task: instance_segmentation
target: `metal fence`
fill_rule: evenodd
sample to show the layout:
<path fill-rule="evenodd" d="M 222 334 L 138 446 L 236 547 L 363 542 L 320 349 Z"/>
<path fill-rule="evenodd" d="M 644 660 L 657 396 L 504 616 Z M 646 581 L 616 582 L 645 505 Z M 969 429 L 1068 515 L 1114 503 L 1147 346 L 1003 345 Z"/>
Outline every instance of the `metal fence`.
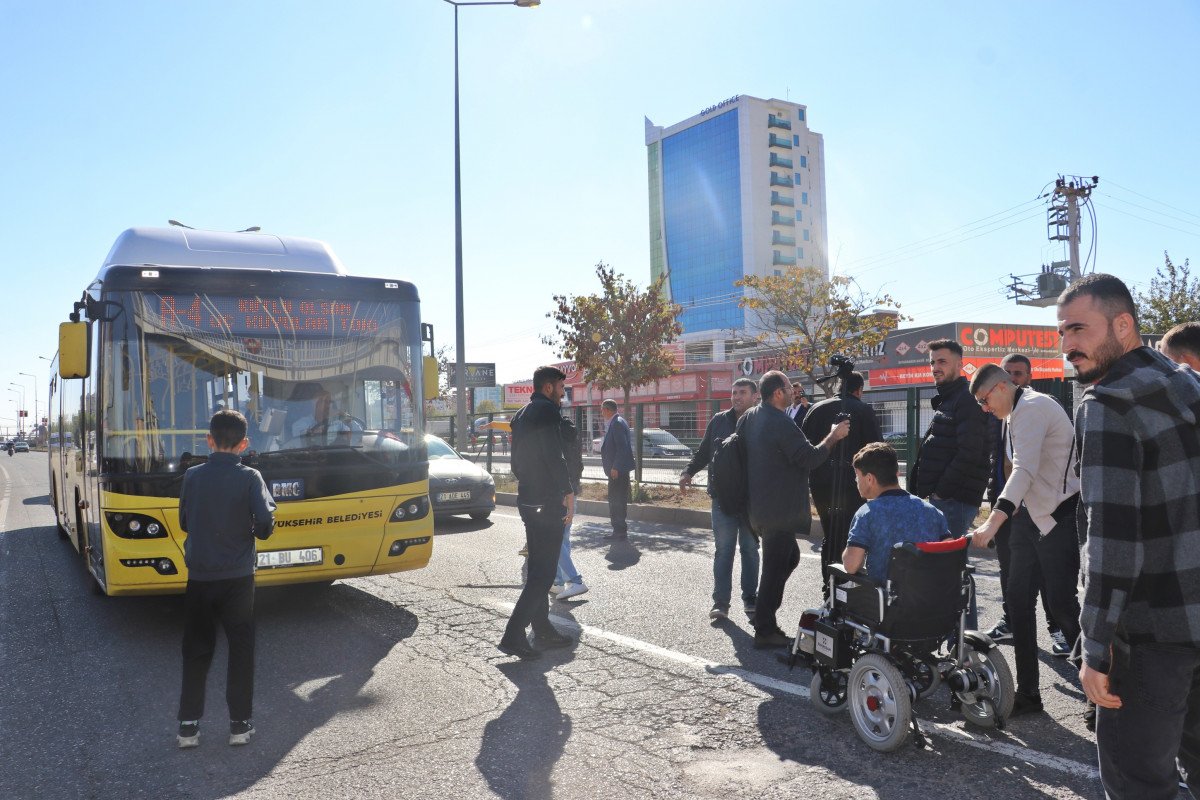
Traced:
<path fill-rule="evenodd" d="M 691 456 L 679 455 L 678 444 L 694 452 L 702 440 L 709 419 L 716 413 L 728 407 L 728 400 L 706 399 L 681 402 L 632 403 L 626 418 L 640 447 L 635 447 L 635 481 L 652 484 L 675 484 Z M 897 449 L 903 474 L 916 457 L 918 447 L 933 418 L 932 398 L 936 395 L 936 387 L 929 386 L 864 391 L 863 399 L 876 413 L 884 439 Z M 453 415 L 427 418 L 427 431 L 444 439 L 463 455 L 496 475 L 510 473 L 510 435 L 505 425 L 515 411 L 476 414 L 466 435 L 459 443 Z M 584 480 L 605 480 L 600 461 L 600 443 L 605 432 L 599 405 L 576 405 L 563 409 L 563 414 L 572 420 L 580 432 L 580 445 L 584 466 Z M 1059 379 L 1035 380 L 1031 388 L 1055 397 L 1071 414 L 1073 410 L 1073 384 Z M 707 476 L 703 469 L 694 479 L 695 485 L 704 486 Z"/>

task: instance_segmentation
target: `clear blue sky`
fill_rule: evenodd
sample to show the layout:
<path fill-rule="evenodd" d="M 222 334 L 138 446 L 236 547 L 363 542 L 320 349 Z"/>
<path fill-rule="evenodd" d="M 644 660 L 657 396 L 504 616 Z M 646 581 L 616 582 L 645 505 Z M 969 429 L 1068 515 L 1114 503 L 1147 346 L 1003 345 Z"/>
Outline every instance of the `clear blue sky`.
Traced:
<path fill-rule="evenodd" d="M 1192 0 L 1148 3 L 840 3 L 703 0 L 545 0 L 539 9 L 464 7 L 461 18 L 464 224 L 468 361 L 498 361 L 501 380 L 525 378 L 535 364 L 555 356 L 539 344 L 553 294 L 593 291 L 592 267 L 601 258 L 641 282 L 648 281 L 648 227 L 643 116 L 668 125 L 736 93 L 807 103 L 811 127 L 825 136 L 831 253 L 835 269 L 892 292 L 919 324 L 964 320 L 1052 323 L 1054 311 L 1019 309 L 998 293 L 1002 277 L 1062 256 L 1046 241 L 1043 205 L 1030 201 L 1060 172 L 1100 176 L 1097 267 L 1144 286 L 1168 249 L 1175 260 L 1200 256 L 1200 159 L 1197 155 L 1200 7 Z M 42 402 L 58 327 L 122 229 L 176 219 L 201 228 L 263 230 L 328 240 L 353 273 L 413 279 L 441 344 L 453 342 L 452 8 L 439 0 L 340 3 L 0 2 L 0 187 L 4 312 L 0 319 L 0 383 L 26 383 L 30 409 L 36 373 Z M 0 426 L 13 416 L 15 392 L 0 398 Z M 962 228 L 985 217 L 993 226 Z"/>

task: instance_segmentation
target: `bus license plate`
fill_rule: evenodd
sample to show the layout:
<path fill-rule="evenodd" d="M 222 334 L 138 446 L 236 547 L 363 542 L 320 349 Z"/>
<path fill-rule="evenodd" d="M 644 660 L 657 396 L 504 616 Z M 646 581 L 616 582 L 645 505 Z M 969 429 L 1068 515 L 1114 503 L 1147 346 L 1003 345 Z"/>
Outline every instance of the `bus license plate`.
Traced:
<path fill-rule="evenodd" d="M 463 500 L 467 500 L 471 498 L 471 491 L 458 491 L 456 492 L 445 492 L 437 494 L 437 502 L 445 502 Z"/>
<path fill-rule="evenodd" d="M 303 549 L 272 551 L 258 552 L 257 557 L 257 565 L 259 569 L 263 569 L 322 564 L 322 548 L 305 548 Z"/>

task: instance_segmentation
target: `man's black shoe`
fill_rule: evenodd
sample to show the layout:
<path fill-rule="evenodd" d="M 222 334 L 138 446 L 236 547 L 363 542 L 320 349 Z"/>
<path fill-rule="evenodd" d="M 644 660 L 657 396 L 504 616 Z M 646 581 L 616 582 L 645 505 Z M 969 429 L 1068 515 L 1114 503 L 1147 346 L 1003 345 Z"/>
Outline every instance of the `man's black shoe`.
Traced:
<path fill-rule="evenodd" d="M 1015 692 L 1013 708 L 1009 716 L 1010 719 L 1021 715 L 1033 713 L 1040 713 L 1044 711 L 1043 703 L 1040 696 L 1026 694 L 1019 692 Z"/>
<path fill-rule="evenodd" d="M 500 651 L 508 655 L 515 656 L 523 660 L 531 660 L 539 658 L 541 654 L 531 646 L 527 639 L 523 637 L 514 640 L 502 639 L 497 646 Z"/>
<path fill-rule="evenodd" d="M 552 628 L 550 631 L 542 632 L 534 632 L 533 639 L 533 643 L 539 648 L 545 649 L 569 646 L 575 642 L 573 638 L 563 634 Z"/>
<path fill-rule="evenodd" d="M 756 631 L 754 637 L 754 648 L 761 649 L 776 647 L 792 647 L 793 640 L 781 631 L 777 629 L 773 631 Z"/>
<path fill-rule="evenodd" d="M 1088 700 L 1086 709 L 1083 715 L 1086 727 L 1089 732 L 1095 732 L 1096 724 L 1097 707 L 1092 701 Z"/>

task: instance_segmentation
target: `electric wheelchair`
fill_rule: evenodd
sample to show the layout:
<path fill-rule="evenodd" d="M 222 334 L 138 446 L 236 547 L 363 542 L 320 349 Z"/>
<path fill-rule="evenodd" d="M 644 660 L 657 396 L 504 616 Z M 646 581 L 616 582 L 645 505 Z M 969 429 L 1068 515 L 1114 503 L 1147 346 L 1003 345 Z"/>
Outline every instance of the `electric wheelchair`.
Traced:
<path fill-rule="evenodd" d="M 889 556 L 888 581 L 882 586 L 865 575 L 850 575 L 839 565 L 830 566 L 830 597 L 824 607 L 803 613 L 791 653 L 792 663 L 802 662 L 811 668 L 810 699 L 817 709 L 830 716 L 848 709 L 857 734 L 868 746 L 888 753 L 901 747 L 912 734 L 918 747 L 927 746 L 913 710 L 914 701 L 932 695 L 943 681 L 951 691 L 951 709 L 959 709 L 969 724 L 1002 728 L 1013 707 L 1014 685 L 1011 670 L 994 642 L 982 633 L 966 629 L 965 622 L 972 586 L 967 558 L 970 536 L 939 542 L 896 544 Z"/>

